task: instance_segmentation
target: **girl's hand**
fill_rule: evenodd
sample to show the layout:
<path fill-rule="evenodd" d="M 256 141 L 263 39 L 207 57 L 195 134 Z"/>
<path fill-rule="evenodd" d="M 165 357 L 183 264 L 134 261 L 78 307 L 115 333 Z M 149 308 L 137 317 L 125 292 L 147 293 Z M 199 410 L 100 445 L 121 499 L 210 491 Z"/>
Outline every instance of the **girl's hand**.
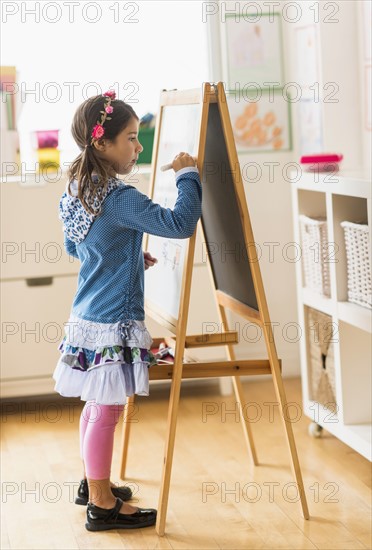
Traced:
<path fill-rule="evenodd" d="M 175 172 L 183 168 L 188 167 L 195 167 L 196 163 L 195 158 L 184 152 L 181 152 L 175 157 L 172 163 L 172 168 L 173 168 Z"/>
<path fill-rule="evenodd" d="M 146 270 L 150 267 L 156 265 L 154 264 L 158 262 L 157 258 L 150 256 L 152 255 L 148 252 L 144 252 L 144 256 L 145 270 Z"/>

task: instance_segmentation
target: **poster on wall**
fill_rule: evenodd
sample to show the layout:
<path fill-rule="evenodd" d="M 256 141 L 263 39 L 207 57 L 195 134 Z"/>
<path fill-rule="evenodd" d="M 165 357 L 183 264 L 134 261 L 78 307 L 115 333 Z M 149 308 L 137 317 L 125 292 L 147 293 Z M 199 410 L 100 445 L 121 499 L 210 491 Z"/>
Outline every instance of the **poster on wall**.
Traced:
<path fill-rule="evenodd" d="M 296 28 L 296 81 L 303 90 L 307 90 L 312 94 L 311 87 L 320 80 L 319 67 L 318 32 L 318 30 L 315 24 L 305 26 Z"/>
<path fill-rule="evenodd" d="M 251 97 L 250 94 L 240 95 L 231 93 L 227 95 L 227 99 L 233 132 L 238 153 L 287 151 L 292 149 L 290 96 L 281 88 L 269 93 L 269 90 L 262 89 L 259 99 Z"/>
<path fill-rule="evenodd" d="M 276 82 L 279 87 L 284 85 L 282 52 L 283 48 L 281 21 L 281 14 L 277 13 L 271 14 L 261 14 L 258 20 L 249 20 L 247 14 L 227 15 L 225 25 L 226 53 L 227 89 L 236 91 L 252 81 L 260 86 L 265 87 L 264 82 Z"/>
<path fill-rule="evenodd" d="M 311 99 L 303 98 L 298 103 L 298 130 L 300 154 L 302 155 L 321 152 L 323 151 L 323 136 L 322 113 L 322 104 Z"/>

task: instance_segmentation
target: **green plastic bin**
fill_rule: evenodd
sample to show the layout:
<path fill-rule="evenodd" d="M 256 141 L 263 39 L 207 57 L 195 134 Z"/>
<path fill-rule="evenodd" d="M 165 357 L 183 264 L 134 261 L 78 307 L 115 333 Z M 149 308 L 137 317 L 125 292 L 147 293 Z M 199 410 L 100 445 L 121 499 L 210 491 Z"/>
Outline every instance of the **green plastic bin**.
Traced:
<path fill-rule="evenodd" d="M 140 153 L 137 164 L 150 164 L 152 159 L 152 155 L 154 139 L 155 128 L 140 128 L 139 130 L 138 137 L 139 141 L 143 147 L 143 151 Z"/>

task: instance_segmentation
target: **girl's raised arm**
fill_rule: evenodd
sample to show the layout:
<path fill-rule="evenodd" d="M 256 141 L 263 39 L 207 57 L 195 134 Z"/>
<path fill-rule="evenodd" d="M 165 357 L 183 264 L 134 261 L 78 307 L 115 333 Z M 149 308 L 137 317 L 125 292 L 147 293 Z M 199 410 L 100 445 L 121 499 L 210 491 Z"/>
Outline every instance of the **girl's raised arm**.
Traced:
<path fill-rule="evenodd" d="M 140 192 L 134 186 L 126 186 L 115 192 L 114 206 L 116 218 L 120 226 L 134 229 L 151 234 L 164 237 L 181 239 L 191 237 L 194 232 L 197 222 L 201 215 L 202 188 L 198 171 L 196 167 L 186 167 L 175 173 L 178 195 L 174 209 L 165 208 L 154 202 L 148 197 Z"/>

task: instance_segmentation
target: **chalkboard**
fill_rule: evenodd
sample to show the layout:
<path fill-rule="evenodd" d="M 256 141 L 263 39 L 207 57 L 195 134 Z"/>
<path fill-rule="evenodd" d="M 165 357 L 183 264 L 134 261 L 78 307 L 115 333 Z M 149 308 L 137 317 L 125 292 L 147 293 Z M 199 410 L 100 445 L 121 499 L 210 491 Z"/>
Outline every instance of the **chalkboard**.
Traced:
<path fill-rule="evenodd" d="M 235 193 L 234 184 L 225 141 L 218 104 L 210 102 L 204 157 L 204 162 L 202 184 L 203 189 L 202 220 L 204 234 L 216 289 L 222 292 L 258 311 L 258 306 L 245 242 L 241 216 L 238 206 L 238 200 Z"/>
<path fill-rule="evenodd" d="M 197 103 L 182 105 L 164 105 L 161 112 L 160 129 L 157 146 L 157 154 L 153 187 L 152 200 L 164 207 L 173 209 L 178 195 L 174 170 L 161 171 L 160 167 L 172 161 L 176 155 L 182 151 L 197 157 L 198 151 L 200 125 L 202 108 L 201 101 Z M 152 235 L 148 235 L 146 249 L 159 260 L 155 267 L 145 271 L 145 296 L 147 304 L 151 309 L 155 309 L 158 313 L 163 312 L 165 317 L 171 317 L 174 325 L 179 314 L 180 299 L 188 239 L 172 239 Z"/>
<path fill-rule="evenodd" d="M 213 279 L 216 300 L 220 308 L 220 319 L 226 321 L 225 307 L 260 325 L 264 333 L 269 360 L 261 360 L 259 367 L 257 359 L 236 361 L 233 357 L 227 361 L 187 361 L 187 349 L 219 344 L 226 345 L 224 337 L 228 334 L 223 329 L 214 341 L 201 335 L 186 335 L 194 261 L 195 231 L 190 239 L 174 240 L 149 236 L 145 247 L 160 258 L 160 266 L 149 269 L 145 293 L 147 310 L 163 326 L 174 332 L 175 338 L 165 337 L 166 343 L 175 348 L 174 362 L 155 366 L 150 371 L 156 373 L 155 379 L 172 379 L 168 412 L 168 424 L 157 524 L 158 535 L 164 533 L 182 378 L 194 377 L 199 378 L 229 375 L 235 377 L 234 388 L 237 400 L 244 405 L 240 374 L 272 374 L 277 397 L 284 418 L 287 403 L 281 375 L 281 366 L 277 355 L 275 343 L 269 330 L 270 320 L 245 196 L 223 84 L 204 83 L 202 99 L 195 91 L 171 93 L 161 98 L 160 123 L 157 127 L 156 134 L 150 196 L 165 206 L 173 207 L 177 194 L 173 173 L 160 173 L 161 164 L 171 162 L 175 154 L 183 150 L 197 156 L 203 190 L 202 215 L 201 222 Z M 295 476 L 300 495 L 304 518 L 309 519 L 306 498 L 291 423 L 284 422 Z M 248 422 L 244 428 L 255 464 L 257 459 Z M 129 424 L 123 440 L 128 443 Z M 180 246 L 179 251 L 170 251 L 170 246 Z M 203 302 L 199 310 L 203 315 Z M 227 344 L 231 356 L 231 344 Z M 132 404 L 134 395 L 129 398 Z"/>

